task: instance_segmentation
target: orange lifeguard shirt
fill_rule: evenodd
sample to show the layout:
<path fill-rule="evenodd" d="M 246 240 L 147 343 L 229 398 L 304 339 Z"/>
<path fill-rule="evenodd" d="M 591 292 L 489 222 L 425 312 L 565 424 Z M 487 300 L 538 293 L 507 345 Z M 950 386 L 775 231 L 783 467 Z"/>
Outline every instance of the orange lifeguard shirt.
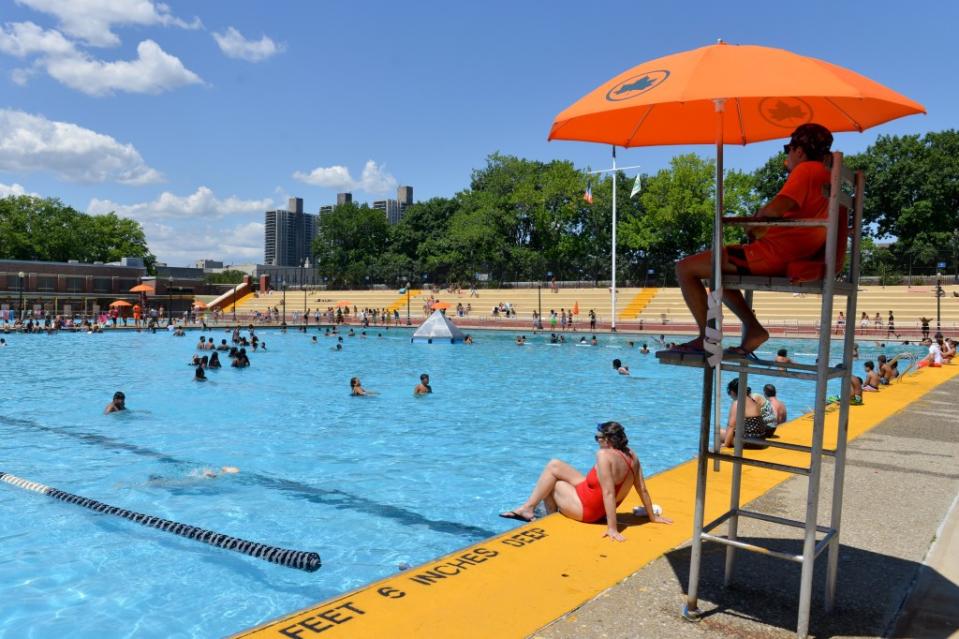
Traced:
<path fill-rule="evenodd" d="M 751 272 L 758 274 L 778 275 L 784 273 L 786 265 L 793 261 L 810 258 L 818 253 L 825 244 L 827 231 L 825 227 L 802 228 L 772 227 L 757 242 L 743 246 Z M 823 186 L 830 183 L 830 173 L 823 163 L 818 161 L 807 161 L 801 163 L 792 170 L 779 194 L 795 202 L 797 206 L 784 214 L 783 218 L 802 219 L 825 219 L 828 215 L 828 200 L 823 193 Z"/>

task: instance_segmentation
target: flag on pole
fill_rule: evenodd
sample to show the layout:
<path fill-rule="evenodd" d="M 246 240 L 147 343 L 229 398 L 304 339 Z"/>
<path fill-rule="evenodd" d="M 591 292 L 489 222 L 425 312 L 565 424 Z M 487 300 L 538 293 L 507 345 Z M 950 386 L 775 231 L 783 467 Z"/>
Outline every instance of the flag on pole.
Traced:
<path fill-rule="evenodd" d="M 588 179 L 586 189 L 583 198 L 587 203 L 592 204 L 593 202 L 593 198 L 591 186 L 591 179 Z"/>
<path fill-rule="evenodd" d="M 640 192 L 641 188 L 641 175 L 637 174 L 631 191 L 630 198 L 634 197 L 634 196 Z"/>

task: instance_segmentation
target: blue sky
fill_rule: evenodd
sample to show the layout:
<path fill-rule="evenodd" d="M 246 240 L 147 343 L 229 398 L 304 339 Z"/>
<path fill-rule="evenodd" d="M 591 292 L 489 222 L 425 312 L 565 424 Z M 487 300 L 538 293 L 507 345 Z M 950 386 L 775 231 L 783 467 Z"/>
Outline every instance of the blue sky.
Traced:
<path fill-rule="evenodd" d="M 103 0 L 0 0 L 0 194 L 31 193 L 56 197 L 84 212 L 115 210 L 142 222 L 151 248 L 161 261 L 182 266 L 204 257 L 238 263 L 263 261 L 263 210 L 284 206 L 289 195 L 301 196 L 309 213 L 332 201 L 339 190 L 351 190 L 359 202 L 395 196 L 396 184 L 413 185 L 416 199 L 451 195 L 467 186 L 471 172 L 495 151 L 540 160 L 567 159 L 582 167 L 606 167 L 610 149 L 594 144 L 545 141 L 554 115 L 605 80 L 645 60 L 715 42 L 720 37 L 729 42 L 780 47 L 849 67 L 924 104 L 930 114 L 902 119 L 863 133 L 837 134 L 836 149 L 859 152 L 880 134 L 918 133 L 957 127 L 954 27 L 959 21 L 959 4 L 882 2 L 597 3 L 543 2 L 298 2 Z M 641 164 L 646 173 L 663 168 L 674 154 L 691 150 L 712 156 L 712 147 L 630 148 L 619 153 L 620 164 Z M 755 169 L 780 147 L 781 141 L 726 148 L 728 168 Z"/>

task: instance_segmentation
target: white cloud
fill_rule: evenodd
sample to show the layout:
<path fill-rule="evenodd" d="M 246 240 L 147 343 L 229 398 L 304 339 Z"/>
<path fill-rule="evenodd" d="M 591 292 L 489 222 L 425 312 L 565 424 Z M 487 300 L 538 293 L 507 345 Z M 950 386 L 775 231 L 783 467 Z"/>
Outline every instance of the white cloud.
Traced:
<path fill-rule="evenodd" d="M 163 180 L 161 174 L 147 165 L 133 145 L 121 143 L 111 137 L 71 123 L 50 120 L 44 117 L 14 110 L 0 109 L 0 170 L 24 172 L 37 171 L 49 171 L 66 180 L 77 182 L 116 182 L 133 185 L 153 183 Z"/>
<path fill-rule="evenodd" d="M 43 61 L 48 73 L 63 84 L 87 94 L 97 96 L 111 94 L 116 91 L 154 94 L 186 85 L 202 83 L 200 77 L 186 68 L 178 58 L 167 53 L 153 40 L 144 40 L 137 47 L 138 56 L 136 60 L 109 62 L 94 59 L 84 54 L 48 58 Z"/>
<path fill-rule="evenodd" d="M 31 195 L 30 196 L 40 197 L 40 195 L 32 192 L 28 193 L 23 186 L 17 183 L 10 185 L 0 183 L 0 198 L 11 196 Z"/>
<path fill-rule="evenodd" d="M 384 172 L 384 166 L 379 166 L 372 160 L 368 160 L 364 166 L 358 188 L 370 193 L 381 193 L 396 189 L 398 185 L 397 181 L 391 174 Z"/>
<path fill-rule="evenodd" d="M 265 35 L 258 41 L 248 40 L 236 29 L 231 26 L 223 33 L 213 33 L 212 35 L 222 52 L 229 57 L 254 62 L 258 62 L 269 58 L 285 50 L 285 45 L 275 43 L 272 39 Z"/>
<path fill-rule="evenodd" d="M 188 22 L 174 16 L 170 12 L 170 8 L 165 4 L 151 0 L 17 0 L 17 3 L 58 18 L 62 31 L 83 41 L 92 46 L 117 46 L 121 40 L 112 30 L 113 25 L 160 25 L 194 29 L 203 26 L 197 17 Z"/>
<path fill-rule="evenodd" d="M 150 250 L 158 259 L 171 265 L 192 265 L 198 259 L 219 259 L 229 263 L 262 262 L 264 250 L 264 224 L 260 222 L 243 223 L 231 228 L 221 228 L 195 223 L 184 223 L 173 225 L 151 222 L 141 222 Z"/>
<path fill-rule="evenodd" d="M 75 46 L 59 32 L 55 30 L 46 30 L 31 22 L 20 22 L 18 23 L 7 23 L 0 27 L 0 52 L 20 58 L 35 54 L 59 56 L 66 55 L 75 55 Z"/>
<path fill-rule="evenodd" d="M 131 204 L 119 204 L 113 201 L 94 198 L 87 207 L 89 213 L 98 214 L 114 211 L 119 215 L 142 220 L 171 219 L 217 219 L 234 215 L 262 214 L 273 206 L 273 200 L 269 198 L 257 200 L 245 200 L 232 196 L 222 199 L 217 198 L 212 190 L 205 186 L 200 186 L 194 193 L 186 196 L 179 196 L 169 192 L 164 192 L 153 201 Z"/>
<path fill-rule="evenodd" d="M 339 165 L 328 167 L 318 167 L 309 173 L 305 173 L 298 171 L 293 174 L 294 179 L 307 184 L 344 191 L 361 190 L 371 193 L 384 193 L 397 188 L 398 183 L 395 177 L 385 171 L 384 166 L 378 164 L 372 160 L 368 160 L 365 164 L 359 181 L 353 180 L 347 168 Z"/>

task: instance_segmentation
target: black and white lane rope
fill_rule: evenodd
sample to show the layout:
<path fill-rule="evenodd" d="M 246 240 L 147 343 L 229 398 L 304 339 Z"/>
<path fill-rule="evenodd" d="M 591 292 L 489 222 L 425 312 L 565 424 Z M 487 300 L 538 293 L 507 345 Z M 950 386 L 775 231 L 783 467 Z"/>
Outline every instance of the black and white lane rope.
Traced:
<path fill-rule="evenodd" d="M 245 540 L 220 533 L 157 517 L 131 511 L 63 491 L 0 471 L 0 480 L 17 487 L 40 493 L 58 500 L 84 507 L 99 513 L 118 516 L 142 525 L 150 527 L 227 550 L 231 550 L 280 565 L 310 572 L 316 571 L 321 565 L 320 555 L 315 552 L 291 550 Z"/>

